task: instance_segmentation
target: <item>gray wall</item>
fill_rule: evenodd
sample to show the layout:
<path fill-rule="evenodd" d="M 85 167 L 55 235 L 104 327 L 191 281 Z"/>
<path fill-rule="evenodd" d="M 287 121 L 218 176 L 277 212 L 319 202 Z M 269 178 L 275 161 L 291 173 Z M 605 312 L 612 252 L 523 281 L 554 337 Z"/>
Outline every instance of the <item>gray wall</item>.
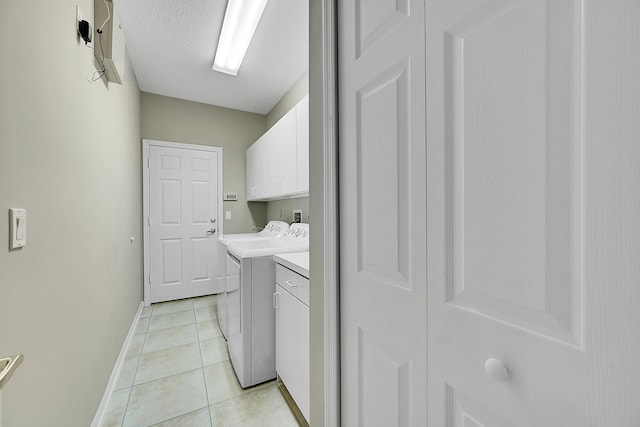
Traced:
<path fill-rule="evenodd" d="M 303 198 L 297 198 L 268 202 L 267 205 L 267 211 L 266 215 L 268 220 L 279 220 L 291 223 L 293 220 L 293 210 L 302 209 L 302 222 L 309 222 L 309 200 L 308 196 Z"/>
<path fill-rule="evenodd" d="M 264 115 L 256 114 L 142 92 L 141 100 L 142 138 L 176 142 L 223 147 L 224 192 L 237 192 L 239 201 L 224 202 L 224 211 L 232 211 L 232 220 L 224 220 L 224 233 L 233 233 L 251 231 L 254 226 L 264 227 L 266 219 L 266 205 L 262 203 L 246 203 L 246 193 L 245 150 L 266 131 Z"/>
<path fill-rule="evenodd" d="M 269 112 L 266 117 L 267 129 L 271 128 L 274 124 L 296 105 L 301 100 L 309 93 L 309 76 L 306 72 L 283 96 Z"/>
<path fill-rule="evenodd" d="M 296 82 L 270 111 L 266 116 L 267 128 L 271 127 L 309 93 L 309 76 L 307 72 Z M 303 213 L 302 222 L 309 222 L 309 197 L 300 198 L 266 202 L 266 220 L 280 220 L 291 223 L 293 221 L 292 214 L 292 209 L 302 209 Z"/>
<path fill-rule="evenodd" d="M 0 198 L 0 357 L 23 352 L 25 360 L 2 392 L 4 427 L 88 426 L 92 421 L 126 334 L 142 299 L 142 284 L 140 93 L 134 76 L 128 73 L 124 86 L 88 81 L 95 70 L 93 51 L 78 41 L 75 26 L 75 11 L 77 2 L 86 16 L 93 16 L 93 0 L 1 1 L 0 4 Z M 8 211 L 10 207 L 27 208 L 27 246 L 19 250 L 8 251 Z"/>
<path fill-rule="evenodd" d="M 310 426 L 324 426 L 326 421 L 324 411 L 325 390 L 324 379 L 325 370 L 324 345 L 324 301 L 325 283 L 323 257 L 324 249 L 324 209 L 324 166 L 322 160 L 324 156 L 324 146 L 323 99 L 324 95 L 323 78 L 324 71 L 323 52 L 324 47 L 323 32 L 323 3 L 329 0 L 310 0 L 309 9 L 310 16 L 309 31 L 310 46 L 309 51 L 310 65 L 309 63 L 310 135 L 309 155 L 310 159 L 310 271 L 310 337 L 310 398 L 311 402 L 310 415 Z"/>

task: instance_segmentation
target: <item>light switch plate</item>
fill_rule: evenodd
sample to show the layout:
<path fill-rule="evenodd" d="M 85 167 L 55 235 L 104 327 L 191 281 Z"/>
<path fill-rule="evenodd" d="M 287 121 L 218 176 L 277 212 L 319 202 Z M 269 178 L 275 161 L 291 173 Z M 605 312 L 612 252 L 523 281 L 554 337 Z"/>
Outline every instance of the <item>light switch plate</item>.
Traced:
<path fill-rule="evenodd" d="M 9 209 L 10 225 L 10 231 L 9 235 L 10 237 L 9 248 L 14 249 L 23 248 L 26 244 L 26 209 L 11 208 Z"/>
<path fill-rule="evenodd" d="M 225 219 L 227 220 L 231 220 L 231 211 L 225 211 Z"/>

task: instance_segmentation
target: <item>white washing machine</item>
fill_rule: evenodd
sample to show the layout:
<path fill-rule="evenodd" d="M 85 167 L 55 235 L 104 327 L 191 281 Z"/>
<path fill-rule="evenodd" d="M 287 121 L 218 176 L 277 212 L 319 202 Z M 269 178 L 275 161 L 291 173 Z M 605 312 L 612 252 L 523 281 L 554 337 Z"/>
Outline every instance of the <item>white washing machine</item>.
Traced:
<path fill-rule="evenodd" d="M 223 335 L 226 339 L 227 335 L 226 281 L 226 263 L 227 245 L 230 241 L 239 240 L 251 240 L 278 237 L 283 235 L 289 228 L 289 224 L 282 221 L 269 221 L 265 228 L 259 232 L 255 233 L 247 233 L 229 234 L 221 235 L 218 240 L 217 254 L 219 270 L 216 278 L 217 284 L 217 288 L 221 290 L 217 297 L 216 303 L 218 322 Z"/>
<path fill-rule="evenodd" d="M 250 241 L 231 241 L 227 247 L 227 308 L 228 320 L 227 333 L 227 344 L 233 368 L 242 387 L 247 387 L 276 378 L 275 361 L 275 312 L 271 303 L 275 289 L 275 263 L 272 256 L 280 253 L 303 252 L 309 250 L 309 225 L 293 223 L 283 237 Z"/>

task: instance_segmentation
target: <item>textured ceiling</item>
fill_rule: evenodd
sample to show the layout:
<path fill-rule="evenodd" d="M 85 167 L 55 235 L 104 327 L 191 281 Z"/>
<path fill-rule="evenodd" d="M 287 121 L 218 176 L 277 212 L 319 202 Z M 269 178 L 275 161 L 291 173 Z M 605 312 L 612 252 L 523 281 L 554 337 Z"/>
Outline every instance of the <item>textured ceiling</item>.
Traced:
<path fill-rule="evenodd" d="M 269 0 L 237 77 L 212 71 L 213 60 L 226 6 L 226 0 L 115 0 L 115 8 L 121 21 L 126 40 L 127 50 L 142 91 L 256 113 L 266 114 L 308 69 L 308 0 Z"/>

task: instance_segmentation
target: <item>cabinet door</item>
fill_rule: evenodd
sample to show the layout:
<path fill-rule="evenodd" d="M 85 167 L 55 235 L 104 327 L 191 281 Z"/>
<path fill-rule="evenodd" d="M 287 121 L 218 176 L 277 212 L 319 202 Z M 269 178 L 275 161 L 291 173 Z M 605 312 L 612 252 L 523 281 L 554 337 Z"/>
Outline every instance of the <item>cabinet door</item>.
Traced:
<path fill-rule="evenodd" d="M 297 179 L 297 164 L 296 141 L 296 110 L 292 109 L 269 130 L 269 146 L 273 151 L 275 158 L 271 165 L 277 165 L 273 175 L 275 188 L 274 196 L 296 193 L 298 188 Z"/>
<path fill-rule="evenodd" d="M 309 192 L 309 99 L 308 95 L 296 106 L 296 126 L 297 136 L 296 140 L 297 152 L 297 192 Z"/>
<path fill-rule="evenodd" d="M 276 370 L 299 408 L 307 420 L 309 419 L 309 308 L 280 286 L 276 284 Z"/>
<path fill-rule="evenodd" d="M 278 158 L 279 156 L 277 146 L 278 123 L 277 123 L 265 133 L 261 139 L 264 141 L 264 160 L 263 167 L 264 173 L 262 182 L 264 190 L 263 195 L 266 198 L 272 197 L 279 194 L 278 177 Z"/>
<path fill-rule="evenodd" d="M 264 136 L 263 136 L 246 150 L 246 169 L 247 191 L 247 200 L 254 200 L 264 196 L 266 193 L 264 178 L 265 172 L 265 145 Z"/>

